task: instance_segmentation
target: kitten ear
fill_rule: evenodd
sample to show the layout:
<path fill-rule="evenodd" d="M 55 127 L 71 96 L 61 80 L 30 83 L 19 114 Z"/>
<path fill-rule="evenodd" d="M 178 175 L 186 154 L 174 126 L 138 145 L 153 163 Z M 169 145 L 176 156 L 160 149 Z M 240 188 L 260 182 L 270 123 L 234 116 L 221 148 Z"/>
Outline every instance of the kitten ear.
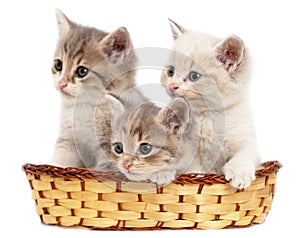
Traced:
<path fill-rule="evenodd" d="M 235 35 L 232 35 L 223 40 L 215 46 L 216 57 L 219 62 L 223 64 L 224 68 L 230 73 L 234 72 L 237 68 L 241 62 L 243 58 L 244 50 L 245 49 L 243 41 Z"/>
<path fill-rule="evenodd" d="M 157 122 L 162 125 L 166 128 L 168 133 L 173 134 L 179 134 L 179 135 L 183 133 L 187 126 L 189 121 L 189 107 L 186 101 L 182 98 L 176 98 L 171 101 L 167 107 L 161 109 L 158 114 L 157 118 Z"/>
<path fill-rule="evenodd" d="M 174 41 L 175 40 L 179 38 L 185 31 L 185 29 L 173 21 L 174 20 L 169 19 L 168 18 L 169 22 L 173 36 Z"/>
<path fill-rule="evenodd" d="M 129 53 L 129 51 L 132 47 L 132 45 L 129 33 L 125 27 L 122 27 L 107 35 L 101 42 L 101 50 L 103 54 L 105 57 L 109 57 L 109 60 L 114 63 L 119 64 L 123 63 L 124 59 L 126 58 Z"/>
<path fill-rule="evenodd" d="M 121 100 L 115 95 L 110 93 L 106 93 L 105 96 L 104 96 L 107 101 L 108 104 L 110 104 L 111 108 L 115 108 L 116 112 L 121 113 L 124 111 L 124 106 Z"/>
<path fill-rule="evenodd" d="M 70 29 L 71 28 L 71 24 L 69 20 L 60 10 L 56 9 L 56 16 L 58 25 L 59 33 L 60 37 L 61 37 L 65 36 Z"/>
<path fill-rule="evenodd" d="M 124 106 L 122 102 L 118 97 L 113 94 L 109 93 L 106 93 L 104 97 L 105 97 L 106 103 L 111 109 L 111 128 L 113 132 L 117 132 L 116 130 L 119 128 L 120 120 L 124 118 L 120 117 L 124 112 L 125 110 Z"/>

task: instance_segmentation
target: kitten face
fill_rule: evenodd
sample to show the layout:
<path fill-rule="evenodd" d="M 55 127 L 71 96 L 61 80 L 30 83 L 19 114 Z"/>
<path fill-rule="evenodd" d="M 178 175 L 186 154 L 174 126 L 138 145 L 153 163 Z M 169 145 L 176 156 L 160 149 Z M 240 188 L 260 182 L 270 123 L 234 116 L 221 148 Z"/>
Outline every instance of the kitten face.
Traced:
<path fill-rule="evenodd" d="M 74 97 L 77 96 L 82 85 L 82 84 L 87 77 L 90 72 L 91 67 L 87 60 L 85 60 L 83 56 L 78 59 L 73 59 L 66 56 L 64 52 L 60 52 L 61 54 L 56 54 L 54 60 L 52 70 L 54 81 L 55 87 L 61 92 L 65 95 Z"/>
<path fill-rule="evenodd" d="M 97 29 L 88 27 L 84 27 L 73 22 L 68 19 L 59 11 L 57 11 L 57 17 L 59 29 L 59 39 L 53 62 L 52 69 L 55 87 L 65 96 L 73 97 L 77 96 L 83 84 L 88 87 L 99 87 L 99 82 L 103 84 L 102 86 L 104 87 L 105 82 L 101 82 L 96 67 L 108 57 L 112 57 L 108 61 L 114 66 L 118 63 L 122 63 L 127 54 L 122 53 L 131 48 L 131 43 L 129 35 L 125 28 L 120 28 L 109 34 Z M 109 64 L 105 66 L 109 69 Z M 101 74 L 104 78 L 106 76 Z"/>
<path fill-rule="evenodd" d="M 180 143 L 180 138 L 183 126 L 176 115 L 172 111 L 170 108 L 160 108 L 151 103 L 146 103 L 135 110 L 130 116 L 124 126 L 124 116 L 121 116 L 123 123 L 115 130 L 113 130 L 113 135 L 111 143 L 112 147 L 113 160 L 116 162 L 121 172 L 126 175 L 129 179 L 136 180 L 144 180 L 149 179 L 150 174 L 152 174 L 173 166 Z"/>
<path fill-rule="evenodd" d="M 170 22 L 174 39 L 174 50 L 165 69 L 162 71 L 161 82 L 166 88 L 167 93 L 172 96 L 180 95 L 192 99 L 204 100 L 202 105 L 205 105 L 205 100 L 210 100 L 217 91 L 223 98 L 225 105 L 230 105 L 235 101 L 240 99 L 238 95 L 243 95 L 242 92 L 246 87 L 248 80 L 248 74 L 249 70 L 248 57 L 246 50 L 242 41 L 237 36 L 230 36 L 223 40 L 212 36 L 199 34 L 187 31 L 174 22 Z"/>

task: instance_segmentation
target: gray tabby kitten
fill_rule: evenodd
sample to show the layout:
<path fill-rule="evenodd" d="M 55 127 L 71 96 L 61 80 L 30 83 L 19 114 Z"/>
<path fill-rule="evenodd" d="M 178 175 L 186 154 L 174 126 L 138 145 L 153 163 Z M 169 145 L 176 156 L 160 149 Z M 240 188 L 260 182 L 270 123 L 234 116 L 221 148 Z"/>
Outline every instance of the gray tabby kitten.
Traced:
<path fill-rule="evenodd" d="M 112 93 L 119 96 L 135 85 L 135 72 L 133 69 L 137 61 L 136 55 L 132 49 L 132 44 L 129 34 L 125 28 L 120 28 L 110 34 L 97 29 L 79 25 L 71 21 L 61 12 L 57 10 L 56 14 L 59 28 L 59 38 L 53 64 L 52 70 L 55 86 L 61 94 L 62 102 L 60 128 L 60 132 L 56 144 L 52 163 L 61 166 L 87 167 L 92 169 L 105 170 L 110 170 L 112 166 L 111 162 L 107 158 L 111 157 L 110 139 L 111 131 L 111 115 L 112 103 L 104 96 L 108 93 Z M 133 90 L 131 97 L 143 101 L 144 98 L 137 90 Z"/>
<path fill-rule="evenodd" d="M 223 173 L 230 182 L 233 187 L 242 188 L 248 187 L 255 178 L 255 169 L 259 162 L 259 156 L 257 148 L 254 128 L 247 96 L 248 96 L 248 87 L 250 79 L 250 59 L 248 51 L 241 39 L 233 35 L 223 39 L 208 35 L 201 34 L 185 30 L 185 29 L 172 21 L 169 22 L 172 30 L 174 41 L 173 52 L 167 65 L 161 76 L 161 82 L 166 88 L 167 93 L 173 97 L 180 96 L 184 96 L 191 106 L 196 115 L 199 134 L 201 139 L 198 150 L 198 157 L 201 162 L 201 172 L 212 172 Z"/>
<path fill-rule="evenodd" d="M 178 98 L 173 100 L 165 107 L 159 107 L 151 102 L 136 106 L 126 104 L 122 99 L 115 103 L 116 107 L 112 125 L 113 133 L 112 131 L 111 148 L 113 153 L 112 157 L 120 171 L 130 180 L 139 181 L 144 181 L 148 180 L 158 184 L 166 184 L 174 180 L 176 176 L 184 173 L 195 172 L 199 170 L 200 164 L 198 160 L 193 160 L 195 155 L 198 141 L 197 133 L 191 112 L 188 105 L 183 98 Z"/>

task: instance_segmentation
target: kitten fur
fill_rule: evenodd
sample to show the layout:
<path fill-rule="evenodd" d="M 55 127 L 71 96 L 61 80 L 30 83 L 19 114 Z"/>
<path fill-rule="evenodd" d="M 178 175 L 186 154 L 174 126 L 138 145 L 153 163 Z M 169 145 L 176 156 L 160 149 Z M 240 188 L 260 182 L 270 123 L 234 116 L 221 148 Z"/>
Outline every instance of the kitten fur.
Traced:
<path fill-rule="evenodd" d="M 165 70 L 162 71 L 161 82 L 166 88 L 167 93 L 173 97 L 180 96 L 184 96 L 189 103 L 197 118 L 197 122 L 200 140 L 197 157 L 201 160 L 201 168 L 200 172 L 209 173 L 223 173 L 232 186 L 238 188 L 243 188 L 248 187 L 255 178 L 255 170 L 260 161 L 256 143 L 255 133 L 248 100 L 248 91 L 251 67 L 249 53 L 242 40 L 234 35 L 229 36 L 225 39 L 221 39 L 210 35 L 200 34 L 187 30 L 170 20 L 170 24 L 174 40 L 173 51 Z M 196 72 L 196 76 L 191 73 Z"/>
<path fill-rule="evenodd" d="M 138 105 L 129 104 L 130 110 L 121 98 L 116 104 L 116 116 L 113 120 L 113 129 L 111 143 L 112 157 L 120 170 L 128 179 L 136 181 L 150 181 L 159 184 L 166 184 L 175 179 L 176 175 L 184 173 L 195 172 L 200 169 L 200 164 L 198 160 L 192 160 L 195 156 L 198 140 L 197 133 L 191 112 L 188 105 L 183 98 L 175 98 L 166 107 L 160 107 L 151 102 Z M 146 145 L 153 147 L 148 154 L 141 154 L 141 147 Z M 116 153 L 116 147 L 120 142 L 123 146 L 121 153 Z"/>
<path fill-rule="evenodd" d="M 59 31 L 59 38 L 53 64 L 52 70 L 54 81 L 54 85 L 61 94 L 62 102 L 60 124 L 60 132 L 55 147 L 52 163 L 61 166 L 87 167 L 92 169 L 105 170 L 111 170 L 113 166 L 109 159 L 111 152 L 110 144 L 111 128 L 111 111 L 112 105 L 105 95 L 111 93 L 119 96 L 131 88 L 135 86 L 135 72 L 133 69 L 137 62 L 137 60 L 128 31 L 122 27 L 111 33 L 107 33 L 103 31 L 93 28 L 79 25 L 69 20 L 61 11 L 57 10 L 56 13 Z M 136 100 L 145 100 L 138 90 L 133 90 L 130 96 Z"/>

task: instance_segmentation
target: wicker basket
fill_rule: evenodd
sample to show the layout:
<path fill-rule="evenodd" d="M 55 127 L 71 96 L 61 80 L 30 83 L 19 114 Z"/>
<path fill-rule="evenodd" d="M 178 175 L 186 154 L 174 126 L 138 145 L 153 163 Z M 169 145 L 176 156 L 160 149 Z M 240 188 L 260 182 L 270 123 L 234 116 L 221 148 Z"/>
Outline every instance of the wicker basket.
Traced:
<path fill-rule="evenodd" d="M 47 165 L 37 165 L 27 164 L 23 166 L 30 184 L 38 215 L 43 223 L 57 225 L 65 227 L 86 227 L 91 229 L 112 230 L 118 230 L 129 229 L 133 230 L 156 229 L 214 229 L 238 227 L 243 227 L 263 222 L 270 210 L 275 190 L 276 174 L 281 166 L 278 161 L 264 163 L 256 172 L 256 179 L 248 189 L 240 190 L 235 189 L 226 182 L 223 175 L 213 174 L 202 175 L 196 174 L 181 175 L 172 183 L 163 187 L 158 186 L 152 183 L 138 183 L 116 179 L 114 175 L 101 173 L 81 168 L 63 168 Z"/>

